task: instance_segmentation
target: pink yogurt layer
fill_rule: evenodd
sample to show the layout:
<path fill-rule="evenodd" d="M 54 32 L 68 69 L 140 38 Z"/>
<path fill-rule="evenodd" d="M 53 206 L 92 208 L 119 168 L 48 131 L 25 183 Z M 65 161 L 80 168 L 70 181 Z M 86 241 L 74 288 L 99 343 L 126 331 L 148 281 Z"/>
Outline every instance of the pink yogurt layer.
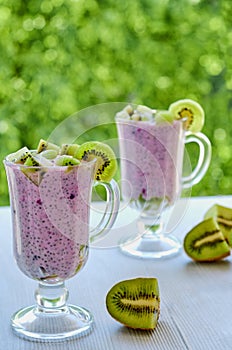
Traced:
<path fill-rule="evenodd" d="M 181 121 L 175 121 L 172 123 L 161 123 L 157 124 L 153 121 L 143 121 L 125 120 L 116 118 L 119 138 L 121 163 L 122 192 L 125 199 L 134 200 L 143 199 L 147 201 L 153 199 L 167 199 L 169 203 L 173 203 L 179 194 L 181 189 L 181 183 L 184 143 L 184 136 L 183 125 Z"/>
<path fill-rule="evenodd" d="M 60 280 L 66 279 L 72 277 L 84 264 L 87 258 L 88 252 L 88 244 L 89 230 L 88 226 L 89 218 L 89 204 L 91 193 L 92 175 L 93 167 L 89 165 L 73 167 L 69 172 L 65 167 L 51 167 L 34 175 L 38 179 L 40 176 L 40 182 L 37 186 L 25 175 L 19 167 L 15 165 L 8 169 L 10 176 L 10 183 L 14 198 L 11 203 L 14 229 L 14 252 L 18 265 L 23 272 L 30 277 L 36 279 L 46 279 L 54 276 Z"/>

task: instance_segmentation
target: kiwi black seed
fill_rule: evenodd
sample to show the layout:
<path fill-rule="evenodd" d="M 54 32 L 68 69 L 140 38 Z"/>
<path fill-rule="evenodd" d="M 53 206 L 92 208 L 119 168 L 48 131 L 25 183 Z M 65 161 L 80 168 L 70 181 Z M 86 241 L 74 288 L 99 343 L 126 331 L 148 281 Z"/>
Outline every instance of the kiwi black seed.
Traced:
<path fill-rule="evenodd" d="M 160 312 L 160 302 L 158 282 L 157 278 L 137 278 L 133 279 L 122 281 L 112 287 L 107 294 L 106 299 L 106 306 L 109 313 L 114 319 L 128 327 L 136 329 L 142 329 L 146 330 L 153 329 L 157 326 Z"/>
<path fill-rule="evenodd" d="M 95 141 L 87 142 L 80 145 L 75 156 L 77 158 L 81 160 L 87 161 L 91 161 L 96 159 L 95 178 L 96 181 L 109 182 L 114 176 L 117 169 L 117 163 L 115 155 L 112 149 L 107 145 L 103 143 Z"/>
<path fill-rule="evenodd" d="M 230 254 L 230 248 L 225 239 L 221 231 L 217 222 L 214 218 L 210 218 L 201 222 L 188 232 L 184 239 L 184 249 L 187 255 L 196 261 L 205 262 L 214 261 L 219 260 L 226 257 Z"/>

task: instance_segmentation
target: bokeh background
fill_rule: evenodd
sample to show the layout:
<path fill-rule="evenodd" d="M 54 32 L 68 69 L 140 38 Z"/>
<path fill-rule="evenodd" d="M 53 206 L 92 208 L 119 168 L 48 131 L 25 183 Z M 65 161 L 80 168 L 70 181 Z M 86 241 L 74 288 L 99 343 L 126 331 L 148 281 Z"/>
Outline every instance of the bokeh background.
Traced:
<path fill-rule="evenodd" d="M 0 205 L 8 205 L 8 191 L 2 161 L 5 155 L 25 145 L 31 148 L 35 148 L 40 138 L 48 138 L 54 128 L 68 116 L 89 106 L 105 103 L 127 101 L 133 103 L 145 104 L 151 107 L 165 109 L 171 102 L 183 98 L 192 98 L 202 105 L 206 114 L 206 121 L 203 131 L 211 140 L 213 148 L 212 162 L 206 177 L 192 189 L 192 196 L 203 195 L 232 194 L 232 31 L 232 0 L 98 0 L 0 0 Z M 110 137 L 112 127 L 95 132 L 96 139 L 103 140 Z"/>

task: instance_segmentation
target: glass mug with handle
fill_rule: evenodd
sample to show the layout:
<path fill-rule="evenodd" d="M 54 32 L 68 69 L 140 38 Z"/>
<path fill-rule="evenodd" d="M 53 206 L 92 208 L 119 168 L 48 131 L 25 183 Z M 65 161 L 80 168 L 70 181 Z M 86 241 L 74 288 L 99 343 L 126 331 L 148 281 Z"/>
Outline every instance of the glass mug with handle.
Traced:
<path fill-rule="evenodd" d="M 209 166 L 211 158 L 211 145 L 209 139 L 201 132 L 185 131 L 186 119 L 171 120 L 168 112 L 164 111 L 160 112 L 151 110 L 144 106 L 135 107 L 129 104 L 120 112 L 116 114 L 116 124 L 118 133 L 121 170 L 121 190 L 123 200 L 139 212 L 138 227 L 138 232 L 132 233 L 130 238 L 120 241 L 120 250 L 128 255 L 140 258 L 159 259 L 173 256 L 180 252 L 181 244 L 177 238 L 170 234 L 164 233 L 162 216 L 166 210 L 174 207 L 181 195 L 183 189 L 190 188 L 201 180 L 205 174 Z M 189 176 L 183 176 L 183 165 L 186 152 L 185 145 L 189 143 L 196 143 L 199 148 L 199 155 L 196 166 Z M 154 122 L 154 113 L 157 118 Z"/>
<path fill-rule="evenodd" d="M 29 166 L 13 162 L 14 155 L 8 155 L 4 161 L 8 181 L 13 227 L 13 237 L 14 255 L 18 266 L 22 272 L 30 278 L 37 280 L 39 284 L 35 293 L 36 305 L 30 306 L 17 311 L 12 317 L 11 324 L 14 331 L 17 335 L 31 340 L 42 341 L 59 341 L 80 336 L 92 329 L 93 317 L 91 313 L 83 307 L 67 304 L 68 291 L 65 286 L 65 281 L 78 273 L 83 267 L 88 259 L 89 243 L 101 238 L 113 225 L 117 216 L 120 198 L 117 183 L 113 180 L 101 183 L 105 188 L 107 196 L 106 207 L 99 224 L 91 231 L 89 222 L 90 212 L 91 194 L 93 186 L 100 184 L 94 181 L 96 159 L 87 162 L 81 161 L 77 166 Z"/>

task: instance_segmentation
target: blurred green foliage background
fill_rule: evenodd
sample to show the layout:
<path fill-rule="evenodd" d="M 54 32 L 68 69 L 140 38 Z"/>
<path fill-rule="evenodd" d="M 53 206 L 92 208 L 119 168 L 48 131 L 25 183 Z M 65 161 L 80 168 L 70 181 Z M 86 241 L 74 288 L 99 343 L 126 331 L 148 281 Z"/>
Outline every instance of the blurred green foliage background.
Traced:
<path fill-rule="evenodd" d="M 2 160 L 5 155 L 25 145 L 34 149 L 40 138 L 47 138 L 55 127 L 68 116 L 91 105 L 113 102 L 129 102 L 143 104 L 156 108 L 166 109 L 171 102 L 183 98 L 193 98 L 202 105 L 206 114 L 206 121 L 203 131 L 211 140 L 213 148 L 213 155 L 210 168 L 204 179 L 193 188 L 192 195 L 232 194 L 232 58 L 232 4 L 231 0 L 104 0 L 0 0 L 0 190 L 0 205 L 8 205 L 8 193 Z M 98 130 L 97 138 L 104 140 L 106 129 Z"/>

